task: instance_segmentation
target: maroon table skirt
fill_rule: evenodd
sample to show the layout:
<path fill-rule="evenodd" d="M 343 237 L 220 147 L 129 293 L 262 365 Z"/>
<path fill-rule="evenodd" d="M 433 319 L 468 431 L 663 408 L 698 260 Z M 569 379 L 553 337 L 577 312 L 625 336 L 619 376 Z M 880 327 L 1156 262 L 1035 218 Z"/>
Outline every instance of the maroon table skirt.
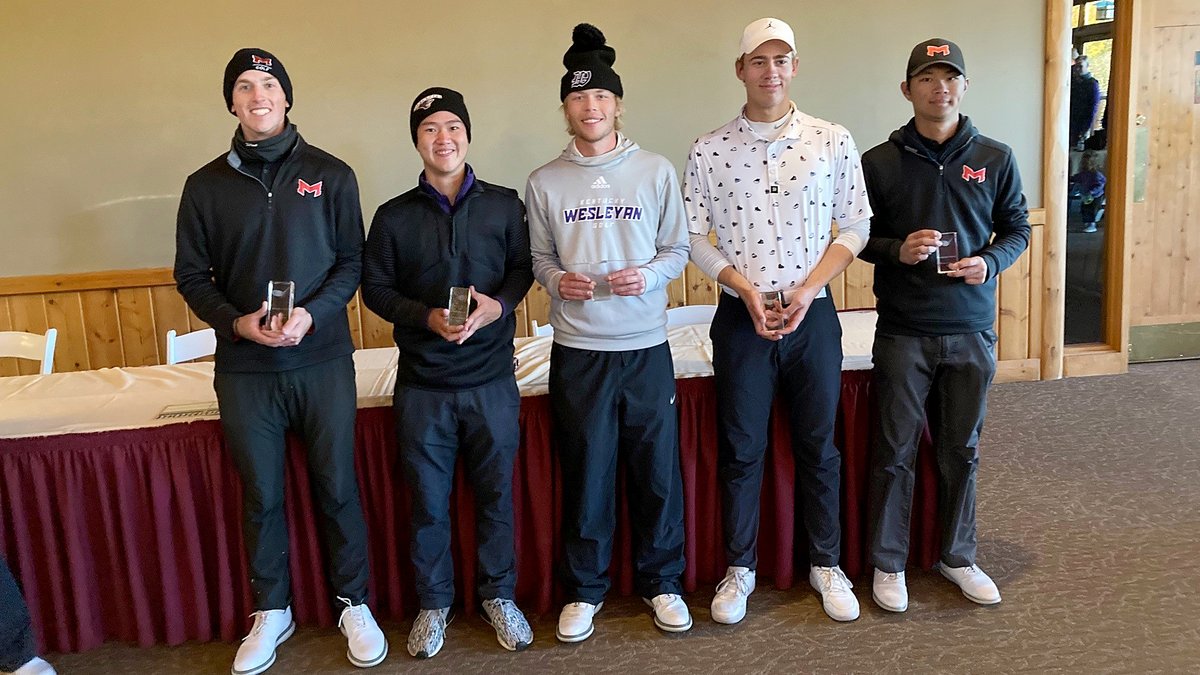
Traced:
<path fill-rule="evenodd" d="M 24 589 L 41 651 L 79 652 L 112 640 L 141 645 L 240 639 L 253 609 L 241 534 L 240 482 L 225 452 L 218 421 L 202 421 L 155 428 L 19 439 L 0 439 L 0 549 Z M 560 520 L 561 484 L 551 442 L 551 414 L 547 396 L 523 397 L 520 415 L 521 443 L 514 474 L 519 605 L 532 614 L 555 610 L 562 594 L 554 573 L 561 557 Z M 371 604 L 377 616 L 398 619 L 415 612 L 416 600 L 408 554 L 408 498 L 396 464 L 392 410 L 387 407 L 358 410 L 356 466 L 370 538 Z M 681 453 L 685 503 L 687 565 L 683 584 L 688 591 L 720 581 L 725 569 L 716 468 L 715 396 L 711 377 L 678 380 Z M 783 589 L 805 581 L 807 553 L 801 518 L 794 505 L 794 466 L 785 422 L 776 414 L 763 489 L 758 571 L 761 579 Z M 870 371 L 845 371 L 843 380 L 837 442 L 843 453 L 842 566 L 853 579 L 868 573 L 866 522 L 869 438 L 871 423 Z M 287 506 L 295 616 L 303 624 L 330 626 L 334 624 L 303 454 L 292 438 L 287 475 Z M 459 600 L 470 610 L 476 603 L 473 499 L 460 471 L 451 505 L 456 531 L 453 542 Z M 936 475 L 930 452 L 920 452 L 910 565 L 929 566 L 937 560 Z M 633 593 L 627 509 L 622 505 L 611 574 L 615 593 Z"/>

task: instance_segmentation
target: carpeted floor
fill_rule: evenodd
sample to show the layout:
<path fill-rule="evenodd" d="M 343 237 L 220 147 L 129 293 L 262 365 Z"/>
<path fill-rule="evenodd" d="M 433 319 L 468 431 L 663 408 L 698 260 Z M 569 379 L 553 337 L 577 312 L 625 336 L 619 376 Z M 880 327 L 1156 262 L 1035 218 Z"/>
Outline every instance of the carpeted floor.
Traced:
<path fill-rule="evenodd" d="M 771 672 L 970 673 L 1047 672 L 1094 673 L 1200 673 L 1200 419 L 1200 361 L 1133 366 L 1127 375 L 995 386 L 983 442 L 978 505 L 980 563 L 1000 585 L 1004 603 L 991 607 L 974 606 L 935 572 L 909 570 L 910 608 L 904 615 L 891 614 L 874 607 L 866 579 L 855 587 L 864 612 L 857 622 L 836 625 L 822 614 L 816 593 L 805 587 L 778 592 L 766 584 L 751 597 L 749 617 L 739 626 L 718 626 L 708 616 L 711 588 L 689 595 L 696 626 L 686 635 L 665 635 L 656 630 L 641 600 L 620 597 L 609 602 L 598 617 L 595 637 L 579 645 L 561 645 L 553 639 L 555 615 L 536 617 L 534 647 L 517 655 L 499 649 L 491 629 L 475 616 L 452 622 L 444 651 L 424 663 L 409 657 L 404 648 L 408 625 L 385 623 L 393 653 L 371 673 L 428 672 L 481 673 L 517 669 L 533 672 L 650 672 L 745 673 Z M 82 654 L 49 656 L 62 673 L 227 673 L 237 645 L 211 643 L 143 649 L 114 644 Z M 333 630 L 302 629 L 282 647 L 272 673 L 356 673 L 344 658 L 345 640 Z"/>

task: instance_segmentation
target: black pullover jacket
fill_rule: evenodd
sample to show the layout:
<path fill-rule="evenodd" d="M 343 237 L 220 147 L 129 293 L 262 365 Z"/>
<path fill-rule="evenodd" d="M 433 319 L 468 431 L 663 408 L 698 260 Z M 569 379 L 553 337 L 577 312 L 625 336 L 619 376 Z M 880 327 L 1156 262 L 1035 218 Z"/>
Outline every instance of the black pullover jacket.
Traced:
<path fill-rule="evenodd" d="M 456 203 L 450 215 L 445 212 L 432 195 L 417 187 L 379 206 L 372 222 L 364 256 L 363 299 L 368 308 L 394 324 L 394 338 L 400 352 L 396 384 L 445 391 L 475 388 L 512 374 L 513 339 L 516 322 L 514 311 L 532 284 L 531 256 L 524 207 L 514 190 L 475 179 L 474 184 Z M 447 341 L 426 327 L 429 310 L 446 307 L 451 286 L 470 287 L 503 303 L 504 315 L 476 332 L 461 345 Z"/>
<path fill-rule="evenodd" d="M 364 234 L 357 180 L 351 168 L 339 159 L 299 139 L 281 163 L 269 187 L 258 178 L 243 171 L 242 159 L 234 150 L 211 161 L 186 179 L 177 220 L 175 278 L 179 292 L 196 315 L 215 329 L 217 335 L 216 372 L 276 372 L 289 370 L 353 353 L 346 308 L 359 285 Z M 304 307 L 313 317 L 313 330 L 295 347 L 271 348 L 233 336 L 233 322 L 237 317 L 257 311 L 264 302 L 269 280 L 294 281 L 296 307 Z"/>
<path fill-rule="evenodd" d="M 979 134 L 966 116 L 960 116 L 958 129 L 936 158 L 919 136 L 913 121 L 892 133 L 888 141 L 869 150 L 862 158 L 869 199 L 873 210 L 868 244 L 859 256 L 874 265 L 874 292 L 877 298 L 879 332 L 922 337 L 978 332 L 993 328 L 995 317 L 996 277 L 1022 254 L 1029 242 L 1028 210 L 1016 164 L 1009 146 Z M 935 255 L 912 266 L 899 262 L 900 246 L 909 234 L 920 229 L 957 232 L 959 257 L 980 256 L 987 262 L 987 281 L 980 285 L 968 285 L 961 279 L 937 273 Z"/>

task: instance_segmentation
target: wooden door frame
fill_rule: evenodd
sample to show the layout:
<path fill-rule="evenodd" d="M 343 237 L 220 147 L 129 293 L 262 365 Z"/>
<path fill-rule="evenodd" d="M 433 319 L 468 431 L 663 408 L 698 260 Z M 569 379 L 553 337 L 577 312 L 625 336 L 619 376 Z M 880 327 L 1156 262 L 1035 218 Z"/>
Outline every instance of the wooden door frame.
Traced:
<path fill-rule="evenodd" d="M 1046 212 L 1044 259 L 1041 379 L 1126 372 L 1128 367 L 1130 260 L 1130 223 L 1133 183 L 1132 149 L 1134 145 L 1133 113 L 1136 91 L 1136 73 L 1133 63 L 1145 3 L 1134 0 L 1117 0 L 1113 28 L 1113 47 L 1109 85 L 1108 164 L 1109 171 L 1101 343 L 1066 346 L 1064 333 L 1067 211 L 1069 90 L 1072 40 L 1071 15 L 1074 0 L 1047 0 L 1043 156 L 1043 200 Z"/>

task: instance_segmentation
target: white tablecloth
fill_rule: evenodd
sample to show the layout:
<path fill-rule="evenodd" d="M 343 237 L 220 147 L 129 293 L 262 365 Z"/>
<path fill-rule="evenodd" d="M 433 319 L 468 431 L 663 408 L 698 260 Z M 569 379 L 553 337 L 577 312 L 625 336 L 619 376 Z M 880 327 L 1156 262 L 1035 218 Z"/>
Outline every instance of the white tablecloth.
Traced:
<path fill-rule="evenodd" d="M 215 402 L 212 362 L 163 366 L 115 368 L 44 375 L 0 377 L 0 437 L 19 437 L 148 427 L 177 423 L 180 419 L 156 419 L 164 407 Z M 394 386 L 398 352 L 394 347 L 360 350 L 354 352 L 359 407 L 389 405 Z M 712 375 L 712 349 L 706 324 L 670 328 L 669 339 L 677 378 L 700 377 Z M 519 362 L 517 376 L 522 396 L 546 394 L 552 336 L 516 338 L 515 352 Z M 875 321 L 874 311 L 840 313 L 843 329 L 843 370 L 869 369 Z"/>

